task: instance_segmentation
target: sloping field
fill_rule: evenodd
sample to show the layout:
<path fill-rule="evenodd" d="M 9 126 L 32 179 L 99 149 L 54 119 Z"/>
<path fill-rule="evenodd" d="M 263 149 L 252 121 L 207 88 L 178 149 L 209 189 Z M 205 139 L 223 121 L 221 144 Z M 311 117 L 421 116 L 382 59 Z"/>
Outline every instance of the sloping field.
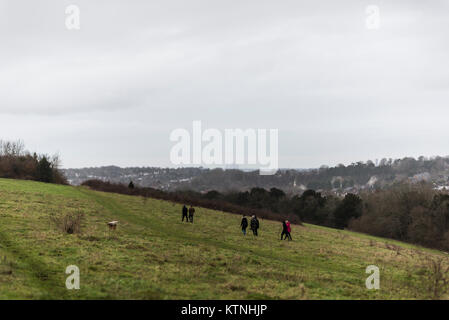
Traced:
<path fill-rule="evenodd" d="M 280 223 L 261 220 L 260 236 L 256 239 L 251 235 L 243 236 L 240 231 L 240 216 L 197 207 L 194 224 L 181 222 L 181 205 L 157 200 L 92 191 L 81 187 L 62 186 L 26 181 L 0 179 L 0 299 L 405 299 L 446 297 L 435 280 L 439 273 L 437 267 L 447 267 L 446 254 L 388 240 L 309 225 L 292 227 L 293 242 L 279 241 Z M 77 213 L 84 213 L 80 234 L 69 234 L 63 231 L 57 222 L 58 218 Z M 77 265 L 80 271 L 80 290 L 66 290 L 66 267 L 70 265 Z M 364 271 L 371 264 L 380 268 L 380 290 L 368 290 L 364 284 L 368 275 Z M 119 220 L 117 231 L 109 231 L 105 222 Z"/>

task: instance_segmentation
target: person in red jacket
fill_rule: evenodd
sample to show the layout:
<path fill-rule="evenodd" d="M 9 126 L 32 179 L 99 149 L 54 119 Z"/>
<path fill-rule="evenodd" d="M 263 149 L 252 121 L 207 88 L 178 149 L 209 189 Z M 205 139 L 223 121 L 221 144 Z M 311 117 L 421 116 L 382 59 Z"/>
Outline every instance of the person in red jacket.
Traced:
<path fill-rule="evenodd" d="M 289 241 L 292 240 L 291 233 L 291 225 L 289 221 L 287 220 L 285 221 L 287 228 L 287 233 L 286 237 L 288 237 Z"/>

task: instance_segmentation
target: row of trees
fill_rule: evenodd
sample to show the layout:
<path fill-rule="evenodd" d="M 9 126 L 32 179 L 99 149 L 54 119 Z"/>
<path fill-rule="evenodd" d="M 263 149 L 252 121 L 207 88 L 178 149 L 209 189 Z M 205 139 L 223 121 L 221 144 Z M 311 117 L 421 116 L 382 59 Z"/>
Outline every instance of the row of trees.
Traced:
<path fill-rule="evenodd" d="M 44 154 L 31 153 L 25 150 L 24 144 L 20 141 L 14 142 L 0 140 L 0 177 L 4 178 L 23 179 L 62 184 L 67 184 L 66 180 L 63 174 L 58 170 L 59 164 L 59 157 L 56 155 L 51 157 Z"/>
<path fill-rule="evenodd" d="M 349 223 L 349 228 L 358 231 L 378 236 L 396 239 L 429 247 L 445 250 L 449 250 L 449 195 L 444 193 L 433 190 L 428 184 L 422 183 L 420 184 L 406 184 L 396 185 L 388 189 L 363 195 L 363 206 L 362 215 Z"/>
<path fill-rule="evenodd" d="M 145 202 L 147 198 L 160 199 L 173 202 L 192 205 L 230 213 L 252 215 L 256 215 L 261 218 L 272 220 L 278 220 L 280 215 L 270 210 L 239 205 L 225 200 L 221 198 L 215 198 L 212 196 L 215 192 L 211 192 L 208 196 L 194 191 L 180 191 L 170 192 L 148 187 L 143 187 L 135 186 L 133 182 L 127 185 L 119 183 L 113 183 L 96 179 L 83 181 L 82 185 L 87 186 L 95 190 L 138 196 L 142 196 Z M 294 223 L 301 223 L 298 217 L 292 214 L 290 215 L 283 215 L 284 218 L 288 219 Z"/>

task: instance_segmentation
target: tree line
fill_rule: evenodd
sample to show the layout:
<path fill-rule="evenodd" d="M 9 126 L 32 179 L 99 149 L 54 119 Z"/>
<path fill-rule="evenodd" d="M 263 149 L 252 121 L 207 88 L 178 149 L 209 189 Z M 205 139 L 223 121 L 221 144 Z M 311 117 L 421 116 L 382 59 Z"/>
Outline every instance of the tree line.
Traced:
<path fill-rule="evenodd" d="M 19 141 L 12 142 L 0 140 L 0 178 L 6 178 L 32 180 L 51 183 L 63 184 L 67 184 L 66 178 L 64 176 L 59 170 L 59 158 L 57 155 L 51 156 L 44 154 L 31 153 L 25 149 L 23 142 Z"/>

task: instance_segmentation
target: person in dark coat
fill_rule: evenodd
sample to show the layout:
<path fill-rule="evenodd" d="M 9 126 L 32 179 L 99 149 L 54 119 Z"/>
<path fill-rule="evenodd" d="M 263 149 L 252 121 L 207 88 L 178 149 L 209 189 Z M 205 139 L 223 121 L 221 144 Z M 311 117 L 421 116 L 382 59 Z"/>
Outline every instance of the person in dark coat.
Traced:
<path fill-rule="evenodd" d="M 193 219 L 195 211 L 195 210 L 191 205 L 188 211 L 189 213 L 189 219 L 191 223 L 193 223 Z"/>
<path fill-rule="evenodd" d="M 284 235 L 286 239 L 287 238 L 287 234 L 288 234 L 287 228 L 286 221 L 283 221 L 282 223 L 282 227 L 281 240 L 284 240 Z"/>
<path fill-rule="evenodd" d="M 241 221 L 241 226 L 243 235 L 246 235 L 246 230 L 248 226 L 248 221 L 246 217 L 245 216 L 244 214 L 243 217 Z"/>
<path fill-rule="evenodd" d="M 256 216 L 254 215 L 253 214 L 250 224 L 251 230 L 253 231 L 253 235 L 255 236 L 259 236 L 258 235 L 259 222 Z"/>
<path fill-rule="evenodd" d="M 188 210 L 186 206 L 184 205 L 182 209 L 182 222 L 183 222 L 185 217 L 186 221 L 187 222 L 189 221 L 188 216 Z"/>

